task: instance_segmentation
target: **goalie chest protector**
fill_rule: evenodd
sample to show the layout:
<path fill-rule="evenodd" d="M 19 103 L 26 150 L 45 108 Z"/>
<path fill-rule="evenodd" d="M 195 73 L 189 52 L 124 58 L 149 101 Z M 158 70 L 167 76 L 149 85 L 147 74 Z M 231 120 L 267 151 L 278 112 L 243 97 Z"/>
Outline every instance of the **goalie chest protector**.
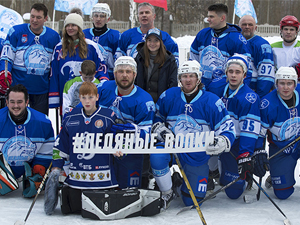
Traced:
<path fill-rule="evenodd" d="M 86 190 L 82 192 L 82 217 L 87 218 L 102 220 L 111 220 L 120 219 L 138 216 L 152 216 L 160 213 L 161 205 L 161 192 L 154 190 L 139 189 L 133 188 L 134 189 L 118 190 Z"/>

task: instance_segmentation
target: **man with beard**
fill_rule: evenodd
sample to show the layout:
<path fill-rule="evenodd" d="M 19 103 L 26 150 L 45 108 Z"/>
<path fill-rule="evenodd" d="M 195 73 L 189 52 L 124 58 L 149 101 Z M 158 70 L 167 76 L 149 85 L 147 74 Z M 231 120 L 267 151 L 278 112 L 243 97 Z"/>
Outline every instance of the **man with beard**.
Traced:
<path fill-rule="evenodd" d="M 149 133 L 152 124 L 155 111 L 155 106 L 151 95 L 138 86 L 134 85 L 134 83 L 136 76 L 136 62 L 131 56 L 120 56 L 115 63 L 114 72 L 115 80 L 102 83 L 98 85 L 99 101 L 99 105 L 103 107 L 112 109 L 123 124 L 117 124 L 112 126 L 112 132 L 115 133 L 133 133 L 141 138 L 145 137 L 146 133 Z M 141 187 L 141 181 L 143 162 L 143 154 L 128 154 L 114 159 L 114 166 L 117 179 L 120 188 L 133 187 Z"/>
<path fill-rule="evenodd" d="M 54 134 L 51 122 L 46 115 L 28 107 L 29 97 L 27 89 L 21 83 L 10 88 L 7 93 L 6 107 L 0 110 L 0 155 L 2 154 L 7 162 L 10 166 L 14 177 L 17 179 L 23 176 L 23 197 L 32 197 L 37 193 L 36 188 L 38 188 L 47 168 L 48 168 L 52 159 L 52 153 L 54 141 Z M 6 190 L 1 183 L 2 187 L 0 190 L 0 195 L 5 194 L 1 191 Z M 3 177 L 1 176 L 0 182 Z"/>
<path fill-rule="evenodd" d="M 280 34 L 283 40 L 272 44 L 271 45 L 273 51 L 274 61 L 274 63 L 277 71 L 281 66 L 288 67 L 293 67 L 300 63 L 300 41 L 296 40 L 299 30 L 299 26 L 300 24 L 298 20 L 295 16 L 287 15 L 281 19 L 280 24 L 279 22 L 280 28 Z"/>
<path fill-rule="evenodd" d="M 198 202 L 204 198 L 206 194 L 209 171 L 208 161 L 211 155 L 220 155 L 223 151 L 228 152 L 235 139 L 235 127 L 222 101 L 214 94 L 203 90 L 203 85 L 201 82 L 202 73 L 199 71 L 200 65 L 196 60 L 184 62 L 178 69 L 178 82 L 181 87 L 172 87 L 161 94 L 156 104 L 157 108 L 151 132 L 159 134 L 157 140 L 164 142 L 164 133 L 184 134 L 210 131 L 214 131 L 214 142 L 208 146 L 206 152 L 186 153 L 180 153 L 178 156 L 194 194 Z M 171 154 L 151 154 L 150 159 L 152 171 L 165 203 L 164 208 L 168 207 L 170 203 L 178 194 L 175 188 L 176 184 L 172 182 L 171 173 L 169 166 L 173 161 Z M 184 183 L 181 188 L 181 196 L 184 204 L 188 206 L 194 204 L 187 186 Z"/>

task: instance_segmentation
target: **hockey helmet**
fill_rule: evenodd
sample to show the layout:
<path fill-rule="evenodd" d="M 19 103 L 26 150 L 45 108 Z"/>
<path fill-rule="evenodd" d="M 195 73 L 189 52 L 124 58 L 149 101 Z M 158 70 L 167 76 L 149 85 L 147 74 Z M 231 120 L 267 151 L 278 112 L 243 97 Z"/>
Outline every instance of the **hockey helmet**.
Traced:
<path fill-rule="evenodd" d="M 285 26 L 291 26 L 296 27 L 297 32 L 298 31 L 300 24 L 298 20 L 295 16 L 288 15 L 284 17 L 283 17 L 280 22 L 279 24 L 280 26 L 280 30 Z"/>
<path fill-rule="evenodd" d="M 199 81 L 200 80 L 201 82 L 202 72 L 200 70 L 200 63 L 195 60 L 191 60 L 193 61 L 186 61 L 179 67 L 178 72 L 178 81 L 180 82 L 181 75 L 187 73 L 196 73 Z"/>
<path fill-rule="evenodd" d="M 114 71 L 115 72 L 117 71 L 117 67 L 120 65 L 129 65 L 131 66 L 134 73 L 136 73 L 137 68 L 136 70 L 137 65 L 135 60 L 131 57 L 129 56 L 123 56 L 119 57 L 115 62 Z"/>
<path fill-rule="evenodd" d="M 227 74 L 227 71 L 230 65 L 233 64 L 237 64 L 241 66 L 243 70 L 244 73 L 247 73 L 248 67 L 248 61 L 247 56 L 240 54 L 234 54 L 233 56 L 229 58 L 226 64 L 225 74 L 226 72 Z"/>
<path fill-rule="evenodd" d="M 109 5 L 106 3 L 99 3 L 95 4 L 92 8 L 90 15 L 91 19 L 93 15 L 93 13 L 100 12 L 98 13 L 103 13 L 107 15 L 107 19 L 108 18 L 111 16 L 111 11 Z"/>
<path fill-rule="evenodd" d="M 295 81 L 295 85 L 297 85 L 298 77 L 296 72 L 294 68 L 292 67 L 280 67 L 277 71 L 275 75 L 275 84 L 277 88 L 277 80 L 282 79 L 289 80 L 293 80 Z"/>

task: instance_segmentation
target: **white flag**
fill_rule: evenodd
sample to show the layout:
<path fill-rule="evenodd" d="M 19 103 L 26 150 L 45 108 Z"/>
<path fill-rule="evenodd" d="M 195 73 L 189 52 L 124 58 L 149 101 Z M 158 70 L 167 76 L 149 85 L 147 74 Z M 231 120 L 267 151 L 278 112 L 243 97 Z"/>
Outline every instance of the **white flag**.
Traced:
<path fill-rule="evenodd" d="M 97 0 L 55 0 L 54 9 L 54 10 L 66 12 L 70 12 L 71 9 L 75 7 L 80 8 L 82 11 L 84 15 L 90 15 L 91 10 L 94 5 L 99 1 Z"/>
<path fill-rule="evenodd" d="M 15 25 L 21 24 L 23 23 L 23 19 L 21 15 L 15 11 L 11 9 L 5 7 L 1 5 L 0 6 L 0 25 L 1 23 L 0 30 L 0 38 L 5 39 L 10 28 Z"/>
<path fill-rule="evenodd" d="M 257 18 L 255 10 L 253 4 L 251 0 L 235 0 L 235 7 L 234 5 L 235 13 L 240 18 L 245 15 L 251 15 L 255 20 L 257 24 Z"/>

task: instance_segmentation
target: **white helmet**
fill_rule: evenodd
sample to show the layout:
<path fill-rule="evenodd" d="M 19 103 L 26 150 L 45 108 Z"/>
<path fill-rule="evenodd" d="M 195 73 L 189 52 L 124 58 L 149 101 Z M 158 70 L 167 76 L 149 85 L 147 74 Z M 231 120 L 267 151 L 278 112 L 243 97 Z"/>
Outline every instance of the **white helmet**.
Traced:
<path fill-rule="evenodd" d="M 193 73 L 197 74 L 197 78 L 198 78 L 197 84 L 195 88 L 192 92 L 185 94 L 190 94 L 194 93 L 197 89 L 197 87 L 201 82 L 202 72 L 200 70 L 200 63 L 195 60 L 191 60 L 193 61 L 186 61 L 179 67 L 178 72 L 178 82 L 180 87 L 183 92 L 182 86 L 183 88 L 181 81 L 181 75 L 187 73 Z"/>
<path fill-rule="evenodd" d="M 292 67 L 280 67 L 277 71 L 275 75 L 275 84 L 277 88 L 277 80 L 282 79 L 289 80 L 293 80 L 295 81 L 295 85 L 297 85 L 297 83 L 298 77 L 296 72 L 294 68 Z"/>
<path fill-rule="evenodd" d="M 117 67 L 120 65 L 129 65 L 131 66 L 133 71 L 136 73 L 137 68 L 136 70 L 137 65 L 135 60 L 132 57 L 128 56 L 123 56 L 119 57 L 115 62 L 114 71 L 115 72 L 117 71 Z"/>
<path fill-rule="evenodd" d="M 186 61 L 179 67 L 178 72 L 178 81 L 180 82 L 181 75 L 185 73 L 196 73 L 199 81 L 200 79 L 201 81 L 202 73 L 200 70 L 200 63 L 195 60 L 191 60 L 193 61 Z"/>
<path fill-rule="evenodd" d="M 226 64 L 226 67 L 225 72 L 226 74 L 229 67 L 232 63 L 240 65 L 242 68 L 244 73 L 247 73 L 248 67 L 248 61 L 247 56 L 240 54 L 234 54 L 233 56 L 229 58 Z"/>
<path fill-rule="evenodd" d="M 92 19 L 93 13 L 97 12 L 101 13 L 105 13 L 107 16 L 108 19 L 111 15 L 111 11 L 109 5 L 106 3 L 98 3 L 93 6 L 91 11 L 90 16 Z"/>

